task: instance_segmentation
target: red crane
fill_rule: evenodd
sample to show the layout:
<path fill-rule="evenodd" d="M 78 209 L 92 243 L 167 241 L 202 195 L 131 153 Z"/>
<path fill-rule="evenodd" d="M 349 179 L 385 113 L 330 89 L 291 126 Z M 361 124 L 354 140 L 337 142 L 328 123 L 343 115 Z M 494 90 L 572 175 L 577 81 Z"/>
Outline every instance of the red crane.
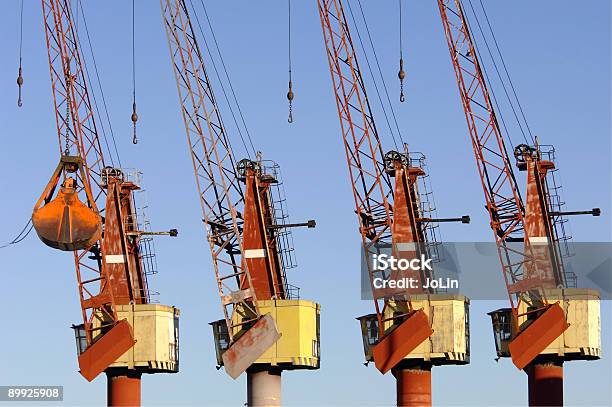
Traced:
<path fill-rule="evenodd" d="M 431 364 L 446 364 L 448 361 L 433 362 L 428 357 L 409 359 L 405 358 L 433 334 L 430 310 L 437 297 L 435 290 L 422 288 L 424 282 L 433 277 L 429 270 L 397 272 L 394 278 L 413 278 L 417 288 L 395 289 L 378 289 L 373 282 L 384 275 L 372 266 L 372 258 L 381 252 L 382 248 L 391 245 L 394 258 L 412 259 L 428 253 L 428 229 L 433 222 L 446 221 L 470 222 L 467 216 L 457 219 L 435 219 L 425 216 L 419 192 L 419 180 L 426 175 L 418 160 L 413 160 L 407 151 L 392 151 L 384 153 L 366 91 L 362 72 L 350 32 L 349 23 L 342 0 L 318 0 L 318 6 L 341 129 L 365 257 L 370 279 L 376 314 L 374 318 L 362 317 L 362 324 L 366 323 L 365 331 L 378 331 L 363 341 L 372 344 L 371 357 L 382 374 L 392 370 L 397 379 L 397 405 L 431 405 Z M 424 303 L 413 301 L 424 296 L 429 299 Z"/>
<path fill-rule="evenodd" d="M 509 353 L 518 369 L 525 369 L 529 377 L 529 405 L 563 405 L 562 362 L 571 358 L 560 355 L 542 355 L 543 351 L 569 327 L 564 311 L 558 301 L 547 299 L 552 289 L 570 286 L 559 251 L 554 219 L 562 215 L 583 214 L 600 215 L 597 208 L 591 211 L 562 213 L 553 208 L 546 175 L 556 168 L 537 143 L 533 146 L 522 144 L 515 148 L 514 153 L 519 171 L 527 171 L 526 198 L 523 202 L 507 150 L 505 137 L 502 133 L 483 71 L 478 52 L 461 0 L 437 0 L 464 109 L 478 170 L 506 284 L 511 306 L 511 319 Z M 495 321 L 506 317 L 497 313 L 491 313 Z M 592 357 L 588 355 L 570 357 L 584 360 Z"/>
<path fill-rule="evenodd" d="M 34 208 L 32 219 L 35 230 L 44 243 L 54 248 L 73 252 L 83 323 L 75 327 L 79 348 L 78 362 L 81 374 L 89 381 L 105 370 L 108 377 L 108 405 L 140 404 L 140 377 L 142 372 L 153 373 L 145 369 L 127 369 L 110 366 L 136 343 L 133 326 L 125 319 L 119 316 L 118 308 L 124 305 L 149 303 L 149 293 L 140 244 L 141 236 L 150 233 L 139 230 L 133 193 L 140 187 L 119 169 L 107 165 L 98 135 L 98 130 L 90 96 L 84 61 L 81 56 L 78 34 L 74 25 L 70 0 L 42 0 L 42 6 L 59 146 L 60 162 Z M 176 235 L 175 229 L 167 234 Z"/>
<path fill-rule="evenodd" d="M 280 337 L 279 329 L 271 312 L 261 310 L 259 305 L 266 302 L 280 304 L 291 298 L 289 285 L 286 278 L 285 246 L 283 237 L 289 227 L 302 226 L 315 227 L 315 221 L 299 224 L 289 224 L 277 217 L 282 209 L 273 197 L 273 191 L 279 180 L 276 166 L 262 160 L 258 152 L 254 158 L 236 159 L 205 64 L 205 55 L 198 42 L 198 33 L 188 5 L 184 0 L 160 0 L 178 93 L 201 206 L 218 289 L 224 314 L 223 323 L 212 323 L 216 333 L 218 357 L 222 353 L 222 364 L 233 379 L 246 370 L 247 376 L 249 405 L 259 405 L 258 398 L 272 400 L 280 401 L 280 367 L 273 364 L 255 363 Z M 287 340 L 298 332 L 282 332 L 283 340 Z"/>
<path fill-rule="evenodd" d="M 255 255 L 254 251 L 262 250 L 266 252 L 277 249 L 268 246 L 268 240 L 260 227 L 266 209 L 264 201 L 266 181 L 261 179 L 258 162 L 241 160 L 241 174 L 238 174 L 238 163 L 234 157 L 224 127 L 187 8 L 186 2 L 179 0 L 162 0 L 161 4 L 181 103 L 181 111 L 185 123 L 195 175 L 215 270 L 215 274 L 230 338 L 233 344 L 236 324 L 231 318 L 234 308 L 241 305 L 246 313 L 241 325 L 256 324 L 248 331 L 257 332 L 260 326 L 265 334 L 261 339 L 269 346 L 276 340 L 278 334 L 274 326 L 266 324 L 267 320 L 262 320 L 256 301 L 259 294 L 268 298 L 273 295 L 284 296 L 284 283 L 277 263 L 268 260 L 277 258 L 276 254 L 267 257 Z M 250 250 L 254 252 L 250 257 L 245 254 Z M 245 197 L 245 188 L 249 196 Z"/>

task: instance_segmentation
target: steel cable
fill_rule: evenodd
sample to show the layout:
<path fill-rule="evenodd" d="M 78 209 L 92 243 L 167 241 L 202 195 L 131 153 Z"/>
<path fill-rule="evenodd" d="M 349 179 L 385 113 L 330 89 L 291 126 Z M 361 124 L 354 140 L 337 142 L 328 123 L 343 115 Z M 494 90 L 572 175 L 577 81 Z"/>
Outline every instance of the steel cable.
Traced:
<path fill-rule="evenodd" d="M 19 62 L 17 83 L 18 85 L 18 99 L 17 103 L 18 107 L 22 107 L 22 87 L 23 83 L 22 68 L 22 56 L 23 34 L 23 20 L 24 0 L 21 0 L 20 9 L 20 23 L 19 46 Z"/>
<path fill-rule="evenodd" d="M 0 249 L 2 249 L 21 242 L 22 241 L 29 235 L 33 228 L 32 219 L 30 218 L 27 223 L 19 233 L 16 237 L 9 242 L 1 246 L 0 245 Z"/>
<path fill-rule="evenodd" d="M 80 8 L 84 27 L 94 67 L 94 71 L 100 92 L 101 98 L 113 145 L 118 164 L 121 168 L 122 165 L 115 138 L 106 101 L 99 74 L 90 36 L 82 2 L 78 0 L 78 4 Z M 90 85 L 92 92 L 92 97 L 94 101 L 94 105 L 97 113 L 100 118 L 100 123 L 102 127 L 103 138 L 113 166 L 115 165 L 109 143 L 107 139 L 103 120 L 98 108 L 97 100 L 93 91 L 93 87 Z M 87 65 L 84 66 L 88 78 L 89 76 Z M 80 45 L 80 40 L 77 33 L 77 40 Z M 91 83 L 91 79 L 87 81 Z"/>
<path fill-rule="evenodd" d="M 523 109 L 519 99 L 508 69 L 504 58 L 491 25 L 490 21 L 482 0 L 479 0 L 484 15 L 490 32 L 501 61 L 503 67 L 507 77 L 508 81 L 513 93 L 522 116 L 524 122 L 529 133 L 533 143 L 535 144 L 535 139 L 531 131 L 530 127 Z"/>
<path fill-rule="evenodd" d="M 374 87 L 376 93 L 384 116 L 392 138 L 395 147 L 399 152 L 399 146 L 394 132 L 387 112 L 376 80 L 366 50 L 358 25 L 351 7 L 350 2 L 347 3 L 347 4 L 354 26 L 357 37 L 361 46 L 369 73 L 373 83 Z M 384 79 L 383 82 L 384 85 Z M 397 121 L 396 124 L 397 127 Z M 399 126 L 398 129 L 399 132 Z M 401 135 L 400 138 L 401 141 Z"/>
<path fill-rule="evenodd" d="M 471 0 L 467 0 L 470 7 L 480 33 L 488 53 L 490 57 L 496 73 L 499 79 L 503 89 L 519 128 L 525 142 L 529 144 L 527 137 L 517 113 L 513 103 L 511 99 L 504 81 L 501 75 L 494 57 L 481 25 L 480 21 L 476 13 Z M 491 94 L 494 94 L 491 84 L 489 84 Z M 501 115 L 501 110 L 497 112 Z M 510 138 L 510 134 L 508 132 L 508 138 Z M 485 70 L 484 66 L 482 70 Z M 481 53 L 478 51 L 479 55 Z"/>
<path fill-rule="evenodd" d="M 243 126 L 254 158 L 257 154 L 254 145 L 237 97 L 219 46 L 213 27 L 203 0 L 201 0 L 201 5 L 218 55 L 231 93 L 239 115 Z M 197 25 L 207 50 L 210 55 L 211 53 L 211 62 L 216 75 L 223 94 L 242 142 L 248 157 L 251 158 L 251 155 L 235 114 L 224 86 L 216 64 L 211 52 L 195 8 L 190 0 L 190 3 L 195 15 Z"/>

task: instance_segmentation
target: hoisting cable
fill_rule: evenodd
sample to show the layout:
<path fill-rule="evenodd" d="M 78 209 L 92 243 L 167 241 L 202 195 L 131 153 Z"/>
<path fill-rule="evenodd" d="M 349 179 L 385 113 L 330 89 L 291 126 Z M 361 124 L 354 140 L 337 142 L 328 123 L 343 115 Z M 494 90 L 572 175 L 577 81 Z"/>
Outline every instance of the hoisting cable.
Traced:
<path fill-rule="evenodd" d="M 65 144 L 64 155 L 69 157 L 70 153 L 70 125 L 71 105 L 71 101 L 70 97 L 71 93 L 72 79 L 70 73 L 70 64 L 68 59 L 66 59 L 65 64 L 66 64 L 65 69 L 66 93 L 66 104 L 65 127 Z"/>
<path fill-rule="evenodd" d="M 71 12 L 74 15 L 75 19 L 75 32 L 78 37 L 79 23 L 79 14 L 78 10 L 79 8 L 79 4 L 80 0 L 76 0 L 74 4 L 74 9 L 76 10 L 72 10 L 73 5 L 72 1 L 70 2 Z"/>
<path fill-rule="evenodd" d="M 373 84 L 384 116 L 396 150 L 399 150 L 398 144 L 386 110 L 383 101 L 381 94 L 378 87 L 368 55 L 367 51 L 363 42 L 359 27 L 355 18 L 350 2 L 347 3 L 350 15 L 354 25 L 355 31 L 361 47 L 363 51 L 364 58 Z"/>
<path fill-rule="evenodd" d="M 100 77 L 90 35 L 82 2 L 78 0 L 77 3 L 80 9 L 88 45 L 93 65 L 93 70 L 102 101 L 106 120 L 108 126 L 114 149 L 115 156 L 120 167 L 122 166 L 120 156 L 118 150 L 106 101 L 105 96 Z M 85 75 L 85 79 L 90 90 L 97 116 L 100 117 L 100 122 L 104 143 L 108 152 L 112 165 L 115 166 L 113 155 L 107 137 L 103 117 L 100 112 L 92 83 L 92 79 L 93 75 L 90 75 L 88 65 L 84 63 Z M 82 43 L 77 31 L 77 37 L 78 45 L 83 49 Z"/>
<path fill-rule="evenodd" d="M 220 61 L 235 104 L 246 134 L 254 158 L 257 153 L 254 147 L 252 139 L 234 89 L 222 55 L 220 49 L 213 27 L 203 0 L 200 1 L 206 20 Z M 211 62 L 216 75 L 223 94 L 244 147 L 248 157 L 251 158 L 251 153 L 250 153 L 233 109 L 220 76 L 215 60 L 211 57 Z M 191 0 L 189 0 L 190 3 L 195 15 L 196 23 L 204 41 L 204 43 L 209 54 L 212 55 L 205 36 L 196 11 Z"/>
<path fill-rule="evenodd" d="M 131 118 L 133 125 L 133 137 L 132 141 L 134 145 L 138 143 L 137 132 L 136 125 L 137 127 L 138 116 L 136 106 L 136 74 L 135 51 L 135 0 L 132 0 L 132 74 L 133 96 L 133 109 L 132 113 Z"/>
<path fill-rule="evenodd" d="M 288 72 L 289 76 L 288 89 L 287 95 L 289 112 L 288 117 L 288 123 L 293 123 L 292 107 L 292 103 L 294 98 L 294 93 L 292 89 L 292 74 L 291 51 L 291 0 L 288 0 Z"/>
<path fill-rule="evenodd" d="M 23 32 L 23 20 L 24 0 L 21 0 L 20 11 L 20 29 L 19 52 L 19 62 L 17 82 L 18 88 L 18 99 L 17 103 L 18 107 L 22 107 L 22 86 L 24 81 L 22 74 L 22 54 Z"/>
<path fill-rule="evenodd" d="M 374 72 L 370 63 L 362 37 L 359 28 L 356 23 L 356 19 L 351 6 L 349 1 L 348 6 L 351 17 L 355 24 L 355 27 L 360 44 L 364 52 L 364 55 L 379 101 L 395 146 L 396 150 L 400 152 L 400 146 L 404 146 L 404 142 L 395 113 L 384 78 L 370 32 L 362 5 L 361 1 L 359 0 L 358 3 L 361 15 L 372 51 L 385 95 L 387 100 L 399 139 L 399 144 L 397 141 L 386 109 L 376 80 L 374 76 Z"/>
<path fill-rule="evenodd" d="M 398 0 L 399 8 L 399 53 L 400 51 L 399 68 L 398 77 L 400 81 L 400 102 L 405 102 L 404 89 L 404 80 L 405 76 L 403 60 L 403 48 L 402 39 L 403 35 L 402 12 L 402 0 Z"/>
<path fill-rule="evenodd" d="M 503 129 L 512 148 L 514 151 L 514 145 L 503 114 L 497 99 L 496 94 L 493 90 L 492 82 L 491 81 L 487 70 L 485 66 L 481 64 L 482 73 L 487 86 L 489 90 L 489 95 L 491 96 L 494 107 L 494 111 L 497 112 L 496 116 L 501 122 Z M 478 46 L 476 39 L 472 32 L 472 39 L 475 53 L 475 57 L 480 61 L 482 61 L 481 53 Z M 465 14 L 466 21 L 469 27 L 472 27 L 469 17 Z"/>
<path fill-rule="evenodd" d="M 30 218 L 27 223 L 15 238 L 0 247 L 0 249 L 5 248 L 10 246 L 21 242 L 22 241 L 29 235 L 33 228 L 33 226 L 31 218 Z"/>
<path fill-rule="evenodd" d="M 496 73 L 500 81 L 505 94 L 518 125 L 519 129 L 522 134 L 523 138 L 528 145 L 529 143 L 524 130 L 513 103 L 511 99 L 504 81 L 503 80 L 499 71 L 498 67 L 487 40 L 478 17 L 476 13 L 471 0 L 467 0 L 475 19 L 477 25 L 488 53 L 490 57 Z M 509 133 L 507 137 L 510 137 Z"/>
<path fill-rule="evenodd" d="M 379 75 L 391 113 L 398 135 L 400 141 L 400 145 L 403 147 L 406 143 L 403 139 L 396 115 L 394 110 L 386 83 L 376 51 L 372 37 L 369 28 L 364 10 L 362 4 L 361 0 L 358 0 L 359 9 L 362 17 L 368 38 L 376 64 Z"/>
<path fill-rule="evenodd" d="M 502 53 L 493 30 L 482 0 L 479 0 L 485 18 L 495 46 L 500 57 L 500 59 L 510 86 L 517 103 L 520 112 L 529 134 L 535 146 L 535 139 L 532 133 L 528 122 L 514 86 Z"/>

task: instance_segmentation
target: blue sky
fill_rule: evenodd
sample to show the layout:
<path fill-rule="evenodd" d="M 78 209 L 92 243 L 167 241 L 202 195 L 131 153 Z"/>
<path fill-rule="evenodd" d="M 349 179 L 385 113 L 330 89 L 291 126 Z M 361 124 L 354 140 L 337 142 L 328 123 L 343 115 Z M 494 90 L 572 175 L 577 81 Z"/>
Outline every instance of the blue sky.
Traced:
<path fill-rule="evenodd" d="M 286 2 L 265 0 L 256 2 L 208 1 L 208 9 L 256 148 L 281 165 L 292 220 L 317 219 L 317 229 L 294 232 L 299 268 L 290 272 L 291 283 L 302 287 L 302 297 L 318 300 L 322 306 L 322 369 L 317 372 L 286 372 L 283 398 L 286 405 L 393 405 L 395 396 L 394 379 L 364 365 L 356 316 L 372 312 L 372 303 L 359 300 L 359 237 L 315 0 L 294 1 L 294 124 L 286 122 Z M 214 351 L 209 323 L 222 315 L 200 213 L 158 2 L 137 0 L 137 37 L 139 145 L 131 144 L 131 11 L 126 1 L 83 2 L 109 109 L 123 164 L 144 171 L 150 215 L 154 229 L 179 228 L 179 239 L 156 239 L 160 273 L 149 282 L 163 303 L 181 308 L 181 373 L 143 377 L 143 403 L 147 405 L 239 405 L 245 400 L 245 378 L 234 381 L 214 368 Z M 569 210 L 602 207 L 602 218 L 573 218 L 570 226 L 577 241 L 610 241 L 610 2 L 601 0 L 578 3 L 567 0 L 488 2 L 487 9 L 532 128 L 543 142 L 556 145 Z M 488 241 L 492 240 L 454 77 L 435 1 L 406 1 L 404 38 L 407 102 L 401 105 L 393 100 L 404 136 L 412 148 L 427 154 L 439 215 L 471 214 L 471 225 L 443 224 L 442 235 L 445 241 Z M 66 405 L 99 405 L 105 401 L 105 377 L 88 384 L 78 373 L 71 323 L 79 321 L 80 313 L 71 256 L 46 248 L 33 235 L 21 244 L 1 250 L 0 300 L 3 329 L 0 334 L 0 384 L 64 384 Z M 40 2 L 26 0 L 24 28 L 24 107 L 16 108 L 19 1 L 4 3 L 4 24 L 0 25 L 0 118 L 3 146 L 0 150 L 1 185 L 0 240 L 9 241 L 22 227 L 57 162 L 57 144 Z M 434 369 L 434 403 L 441 405 L 518 405 L 526 403 L 526 377 L 508 361 L 495 362 L 491 328 L 486 312 L 505 305 L 505 301 L 471 303 L 471 366 Z M 566 365 L 565 397 L 567 404 L 610 405 L 610 302 L 602 304 L 603 359 L 596 362 L 573 362 Z M 397 1 L 363 1 L 381 64 L 394 100 L 397 89 Z M 386 149 L 391 147 L 389 135 L 381 131 Z"/>

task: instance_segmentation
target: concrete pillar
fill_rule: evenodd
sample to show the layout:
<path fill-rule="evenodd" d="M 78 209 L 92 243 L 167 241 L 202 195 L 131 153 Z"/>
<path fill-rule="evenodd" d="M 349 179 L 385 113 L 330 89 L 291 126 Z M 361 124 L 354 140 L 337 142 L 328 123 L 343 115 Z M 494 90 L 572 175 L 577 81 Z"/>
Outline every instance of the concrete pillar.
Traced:
<path fill-rule="evenodd" d="M 247 370 L 247 406 L 265 407 L 270 406 L 281 406 L 281 370 L 268 367 L 259 369 L 255 368 Z"/>
<path fill-rule="evenodd" d="M 141 403 L 141 374 L 136 372 L 122 370 L 120 371 L 116 371 L 111 369 L 106 371 L 107 377 L 107 406 L 136 407 L 140 407 Z"/>
<path fill-rule="evenodd" d="M 547 362 L 545 363 L 532 363 L 525 369 L 528 376 L 528 384 L 529 406 L 563 406 L 563 367 L 562 363 Z"/>
<path fill-rule="evenodd" d="M 397 407 L 412 406 L 432 406 L 432 401 L 431 370 L 431 366 L 420 366 L 418 367 L 399 367 L 393 369 L 393 373 L 396 378 L 397 386 Z"/>

